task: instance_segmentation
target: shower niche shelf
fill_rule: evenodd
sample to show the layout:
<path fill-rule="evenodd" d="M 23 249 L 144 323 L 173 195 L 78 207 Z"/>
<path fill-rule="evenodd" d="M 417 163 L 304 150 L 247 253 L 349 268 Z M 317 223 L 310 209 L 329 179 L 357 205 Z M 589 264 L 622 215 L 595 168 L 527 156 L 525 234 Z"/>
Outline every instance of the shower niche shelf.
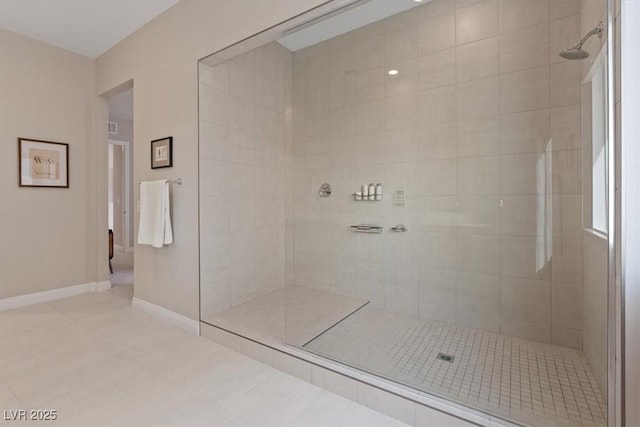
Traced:
<path fill-rule="evenodd" d="M 355 201 L 362 201 L 366 202 L 377 201 L 382 201 L 382 184 L 376 184 L 370 183 L 372 184 L 362 186 L 362 191 L 356 192 L 351 195 L 352 199 Z"/>

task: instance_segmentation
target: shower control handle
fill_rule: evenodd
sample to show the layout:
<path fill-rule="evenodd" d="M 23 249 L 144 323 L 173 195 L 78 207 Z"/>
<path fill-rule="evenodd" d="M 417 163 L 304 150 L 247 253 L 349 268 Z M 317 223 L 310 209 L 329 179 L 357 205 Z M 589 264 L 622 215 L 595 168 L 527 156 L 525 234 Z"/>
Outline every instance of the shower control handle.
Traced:
<path fill-rule="evenodd" d="M 391 231 L 398 232 L 404 232 L 408 231 L 407 227 L 402 224 L 399 224 L 391 228 Z"/>

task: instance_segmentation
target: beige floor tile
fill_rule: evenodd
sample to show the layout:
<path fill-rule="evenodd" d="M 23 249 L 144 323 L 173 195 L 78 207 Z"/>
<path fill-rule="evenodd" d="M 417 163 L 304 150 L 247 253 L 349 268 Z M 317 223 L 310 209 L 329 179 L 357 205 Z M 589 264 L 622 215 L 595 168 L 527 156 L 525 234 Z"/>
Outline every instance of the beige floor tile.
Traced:
<path fill-rule="evenodd" d="M 49 329 L 53 329 L 71 324 L 73 321 L 50 306 L 45 304 L 39 304 L 33 306 L 25 307 L 0 313 L 0 332 L 3 340 L 9 339 L 11 334 L 19 335 L 29 331 L 35 330 L 41 332 Z"/>
<path fill-rule="evenodd" d="M 15 410 L 24 409 L 19 401 L 8 384 L 0 383 L 0 406 L 4 409 L 11 410 Z"/>
<path fill-rule="evenodd" d="M 338 426 L 348 416 L 349 412 L 352 408 L 353 402 L 329 392 L 323 390 L 317 387 L 312 387 L 301 395 L 299 399 L 292 403 L 285 413 L 280 414 L 271 423 L 272 426 L 294 427 L 302 425 L 309 426 Z"/>
<path fill-rule="evenodd" d="M 72 426 L 124 425 L 157 426 L 209 426 L 260 425 L 337 425 L 349 416 L 349 425 L 395 425 L 391 419 L 297 379 L 205 339 L 192 336 L 145 313 L 132 309 L 129 300 L 113 290 L 88 294 L 0 313 L 1 343 L 0 350 L 0 410 L 35 409 L 55 409 L 58 413 L 57 425 Z M 2 425 L 38 425 L 27 421 L 3 421 Z"/>
<path fill-rule="evenodd" d="M 192 399 L 177 399 L 168 405 L 153 411 L 152 413 L 135 422 L 133 425 L 138 426 L 156 427 L 157 426 L 204 426 L 231 427 L 239 425 L 220 414 L 210 410 L 204 405 Z"/>
<path fill-rule="evenodd" d="M 244 393 L 233 393 L 220 402 L 220 413 L 239 424 L 256 426 L 261 425 L 268 425 L 278 416 L 287 412 L 290 406 L 306 391 L 314 386 L 274 370 L 267 375 L 258 383 Z"/>
<path fill-rule="evenodd" d="M 381 415 L 377 412 L 365 407 L 359 407 L 350 412 L 340 425 L 347 427 L 360 427 L 364 426 L 371 427 L 395 427 L 406 426 L 406 424 L 385 415 Z"/>

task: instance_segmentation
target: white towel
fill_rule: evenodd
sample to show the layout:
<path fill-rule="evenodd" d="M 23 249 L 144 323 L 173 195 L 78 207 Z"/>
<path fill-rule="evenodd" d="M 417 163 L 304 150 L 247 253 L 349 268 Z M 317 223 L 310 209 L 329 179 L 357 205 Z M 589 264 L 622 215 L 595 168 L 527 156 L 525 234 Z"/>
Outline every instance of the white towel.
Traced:
<path fill-rule="evenodd" d="M 171 244 L 173 240 L 170 213 L 169 182 L 165 180 L 157 181 L 143 181 L 140 185 L 140 214 L 138 236 L 138 243 L 152 245 L 153 247 L 160 248 L 165 244 Z"/>

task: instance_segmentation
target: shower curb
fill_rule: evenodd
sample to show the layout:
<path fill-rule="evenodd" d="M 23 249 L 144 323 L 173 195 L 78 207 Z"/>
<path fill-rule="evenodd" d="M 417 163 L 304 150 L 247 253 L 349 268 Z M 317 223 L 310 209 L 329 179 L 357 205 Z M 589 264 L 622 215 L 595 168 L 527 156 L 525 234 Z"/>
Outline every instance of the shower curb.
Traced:
<path fill-rule="evenodd" d="M 201 321 L 201 336 L 309 383 L 375 410 L 412 426 L 422 426 L 433 425 L 457 427 L 473 425 L 491 427 L 510 427 L 520 425 L 438 398 L 408 387 L 404 387 L 360 371 L 287 345 L 275 338 L 249 330 L 237 324 L 216 326 Z"/>

